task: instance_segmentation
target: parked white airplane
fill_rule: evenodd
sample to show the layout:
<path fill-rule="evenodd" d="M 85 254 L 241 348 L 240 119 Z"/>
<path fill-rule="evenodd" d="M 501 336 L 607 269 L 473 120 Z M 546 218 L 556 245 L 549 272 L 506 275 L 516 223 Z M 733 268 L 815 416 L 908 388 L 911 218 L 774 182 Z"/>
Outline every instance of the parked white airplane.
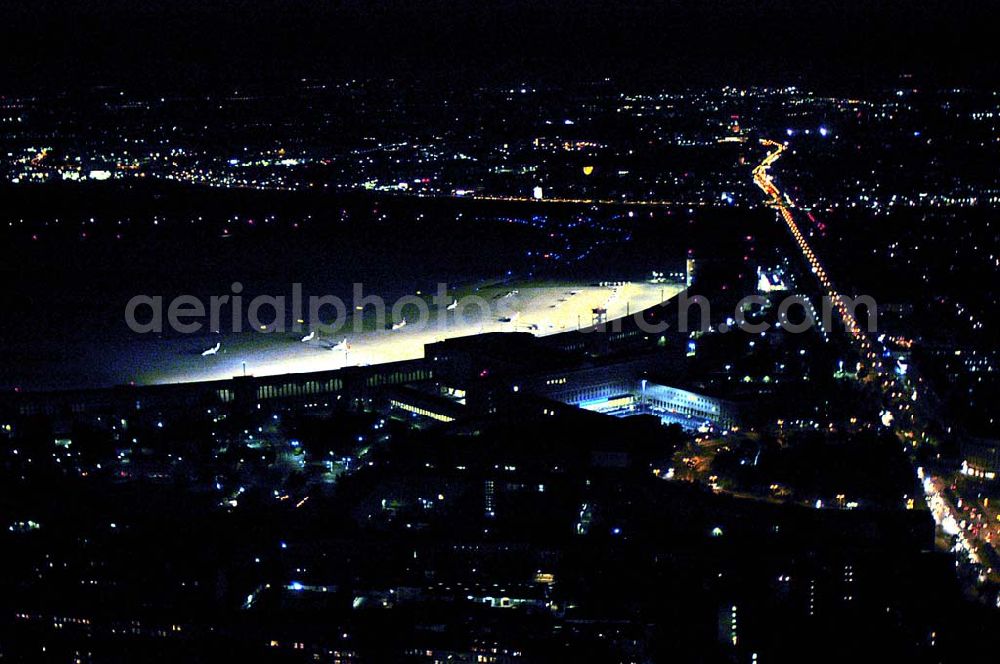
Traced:
<path fill-rule="evenodd" d="M 457 299 L 454 299 L 452 303 L 447 306 L 446 309 L 450 311 L 456 309 L 458 305 L 458 303 Z"/>
<path fill-rule="evenodd" d="M 341 341 L 331 347 L 331 350 L 336 351 L 346 351 L 348 348 L 348 342 L 346 337 Z"/>
<path fill-rule="evenodd" d="M 401 329 L 406 326 L 407 323 L 408 322 L 404 319 L 399 322 L 393 324 L 391 328 L 393 330 L 397 330 Z"/>
<path fill-rule="evenodd" d="M 301 340 L 304 344 L 314 340 L 317 336 L 317 332 L 313 329 L 308 335 L 304 336 Z"/>
<path fill-rule="evenodd" d="M 221 347 L 221 341 L 212 348 L 206 350 L 200 354 L 204 357 L 216 355 L 220 351 Z"/>

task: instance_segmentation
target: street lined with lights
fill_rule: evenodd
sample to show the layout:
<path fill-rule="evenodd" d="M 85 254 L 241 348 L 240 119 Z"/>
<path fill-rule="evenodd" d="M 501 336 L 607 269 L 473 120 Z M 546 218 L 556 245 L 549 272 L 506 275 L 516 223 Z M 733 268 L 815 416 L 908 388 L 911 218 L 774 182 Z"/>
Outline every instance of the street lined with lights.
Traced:
<path fill-rule="evenodd" d="M 753 181 L 768 197 L 768 204 L 777 210 L 797 244 L 810 270 L 816 277 L 825 295 L 835 308 L 851 340 L 859 352 L 862 367 L 867 367 L 876 377 L 887 403 L 895 405 L 896 415 L 884 410 L 883 423 L 888 427 L 896 417 L 908 413 L 911 409 L 910 403 L 901 397 L 910 391 L 897 387 L 895 377 L 885 370 L 882 360 L 882 352 L 861 328 L 843 296 L 835 287 L 824 266 L 795 221 L 792 211 L 794 203 L 789 196 L 778 189 L 769 173 L 769 169 L 788 148 L 785 144 L 768 139 L 761 139 L 761 144 L 770 150 L 763 160 L 753 169 Z"/>

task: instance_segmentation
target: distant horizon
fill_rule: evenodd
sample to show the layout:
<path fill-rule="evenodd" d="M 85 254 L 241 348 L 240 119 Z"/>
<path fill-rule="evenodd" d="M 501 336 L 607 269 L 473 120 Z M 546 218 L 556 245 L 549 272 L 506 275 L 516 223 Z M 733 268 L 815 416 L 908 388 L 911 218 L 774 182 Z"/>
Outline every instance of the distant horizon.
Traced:
<path fill-rule="evenodd" d="M 436 76 L 474 79 L 549 76 L 587 81 L 601 76 L 708 84 L 791 83 L 800 79 L 840 85 L 872 85 L 908 73 L 925 82 L 991 85 L 1000 79 L 990 33 L 996 17 L 986 3 L 913 3 L 822 2 L 799 6 L 786 0 L 769 0 L 752 4 L 727 0 L 709 2 L 625 3 L 559 0 L 463 3 L 452 0 L 418 3 L 394 1 L 318 3 L 305 0 L 219 1 L 209 3 L 107 0 L 76 6 L 56 2 L 0 3 L 5 21 L 0 26 L 0 80 L 20 90 L 77 84 L 157 82 L 162 87 L 200 82 L 207 85 L 308 76 Z"/>

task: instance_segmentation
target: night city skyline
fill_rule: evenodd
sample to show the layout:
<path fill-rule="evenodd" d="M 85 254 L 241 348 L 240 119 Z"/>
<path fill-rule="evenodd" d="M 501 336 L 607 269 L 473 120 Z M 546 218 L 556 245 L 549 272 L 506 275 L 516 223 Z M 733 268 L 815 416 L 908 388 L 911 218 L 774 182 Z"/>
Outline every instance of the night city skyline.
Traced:
<path fill-rule="evenodd" d="M 0 660 L 22 662 L 825 662 L 989 662 L 1000 624 L 1000 317 L 1000 80 L 993 44 L 1000 6 L 977 2 L 638 1 L 166 0 L 0 3 L 0 514 Z"/>

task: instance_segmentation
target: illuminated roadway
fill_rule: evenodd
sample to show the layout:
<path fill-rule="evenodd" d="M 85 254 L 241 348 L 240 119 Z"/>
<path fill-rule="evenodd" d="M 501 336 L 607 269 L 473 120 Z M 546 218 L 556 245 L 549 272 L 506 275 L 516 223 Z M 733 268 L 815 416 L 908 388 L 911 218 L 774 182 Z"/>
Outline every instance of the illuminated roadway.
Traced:
<path fill-rule="evenodd" d="M 908 399 L 912 399 L 898 382 L 891 369 L 887 371 L 882 361 L 883 348 L 880 343 L 871 340 L 866 332 L 860 326 L 841 294 L 836 289 L 823 264 L 796 223 L 792 210 L 794 203 L 789 196 L 779 190 L 769 172 L 771 167 L 787 149 L 786 145 L 769 139 L 761 139 L 760 143 L 770 151 L 753 170 L 754 183 L 767 195 L 769 204 L 777 210 L 797 244 L 806 262 L 817 279 L 825 295 L 834 306 L 854 346 L 859 352 L 862 366 L 872 372 L 879 383 L 881 391 L 889 408 L 896 411 L 892 418 L 913 414 Z"/>
<path fill-rule="evenodd" d="M 884 348 L 878 340 L 872 342 L 847 309 L 818 258 L 796 224 L 792 211 L 794 203 L 778 189 L 768 171 L 786 149 L 786 145 L 764 138 L 760 143 L 771 150 L 753 172 L 754 183 L 769 197 L 769 202 L 780 214 L 827 296 L 835 302 L 842 319 L 862 359 L 878 381 L 885 407 L 893 414 L 893 419 L 882 422 L 911 441 L 918 426 L 912 404 L 919 396 L 915 385 L 919 383 L 912 371 L 908 387 L 905 378 L 896 374 L 893 367 L 886 368 L 882 362 Z M 947 497 L 943 487 L 948 483 L 919 467 L 917 473 L 923 487 L 927 504 L 935 521 L 944 534 L 956 539 L 952 552 L 964 553 L 973 564 L 982 565 L 979 580 L 1000 581 L 1000 570 L 994 569 L 980 550 L 993 547 L 994 552 L 1000 539 L 1000 511 L 976 491 L 972 491 L 957 504 Z M 992 601 L 1000 608 L 1000 594 Z"/>
<path fill-rule="evenodd" d="M 860 327 L 835 288 L 824 267 L 796 223 L 793 214 L 794 202 L 778 189 L 769 173 L 770 168 L 787 149 L 784 144 L 765 139 L 760 143 L 771 150 L 753 171 L 754 183 L 768 196 L 769 202 L 779 213 L 825 293 L 834 303 L 854 346 L 860 353 L 863 363 L 878 382 L 886 413 L 893 413 L 893 418 L 882 417 L 883 424 L 904 438 L 914 440 L 914 431 L 922 429 L 911 406 L 918 396 L 916 385 L 920 382 L 910 370 L 909 386 L 905 376 L 896 375 L 894 366 L 886 367 L 881 360 L 885 349 L 879 340 L 872 340 Z M 980 580 L 1000 581 L 1000 571 L 993 569 L 980 553 L 981 549 L 995 545 L 1000 537 L 1000 511 L 975 495 L 968 497 L 963 508 L 958 508 L 945 494 L 944 488 L 949 482 L 933 476 L 922 468 L 916 468 L 917 476 L 922 483 L 926 502 L 935 521 L 944 534 L 955 539 L 954 552 L 964 553 L 972 564 L 981 565 Z M 1000 608 L 1000 594 L 995 601 Z"/>
<path fill-rule="evenodd" d="M 702 201 L 640 200 L 636 199 L 605 199 L 562 197 L 547 197 L 537 198 L 529 196 L 521 196 L 494 194 L 469 193 L 463 194 L 438 194 L 418 192 L 411 193 L 386 191 L 379 191 L 378 193 L 401 197 L 426 198 L 441 198 L 489 202 L 500 202 L 523 203 L 538 205 L 556 205 L 560 204 L 579 205 L 592 205 L 638 207 L 706 207 L 706 202 Z"/>

